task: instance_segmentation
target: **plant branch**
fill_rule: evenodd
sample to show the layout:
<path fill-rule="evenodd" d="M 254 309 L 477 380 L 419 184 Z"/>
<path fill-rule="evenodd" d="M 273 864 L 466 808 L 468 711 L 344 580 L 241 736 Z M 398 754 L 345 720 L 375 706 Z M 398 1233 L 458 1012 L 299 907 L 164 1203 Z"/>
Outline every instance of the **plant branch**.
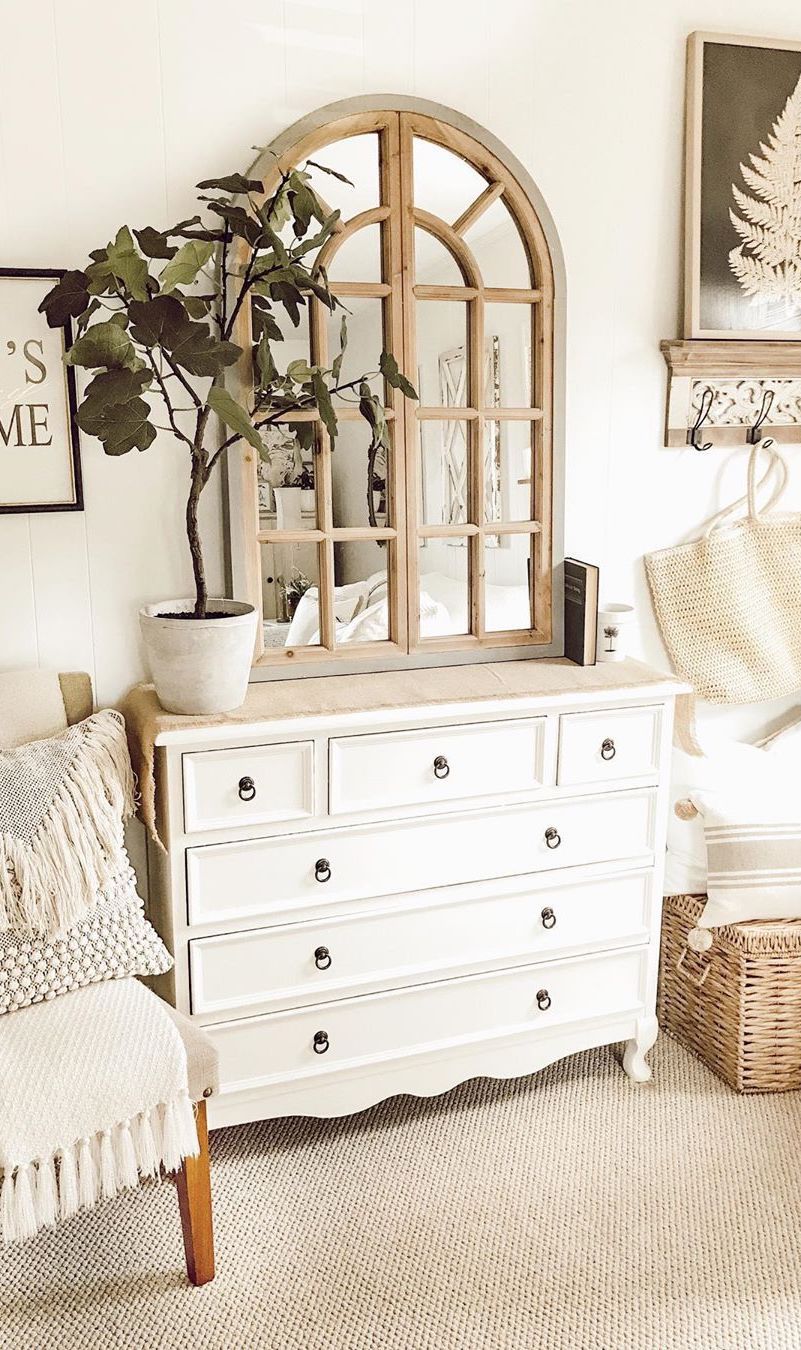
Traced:
<path fill-rule="evenodd" d="M 193 443 L 190 437 L 180 429 L 175 420 L 175 414 L 162 375 L 150 349 L 146 349 L 148 359 L 152 369 L 165 405 L 171 429 L 174 435 L 192 449 Z"/>

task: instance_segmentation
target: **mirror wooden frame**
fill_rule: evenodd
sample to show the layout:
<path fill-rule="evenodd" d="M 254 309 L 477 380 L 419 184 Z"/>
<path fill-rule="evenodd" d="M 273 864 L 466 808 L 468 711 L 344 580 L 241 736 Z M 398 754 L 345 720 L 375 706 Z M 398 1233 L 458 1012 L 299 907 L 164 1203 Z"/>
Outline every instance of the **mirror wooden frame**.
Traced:
<path fill-rule="evenodd" d="M 380 204 L 345 221 L 323 248 L 319 261 L 328 267 L 345 241 L 369 225 L 381 224 L 381 281 L 330 283 L 338 296 L 381 299 L 385 344 L 406 373 L 415 373 L 415 301 L 464 300 L 468 313 L 466 407 L 417 407 L 387 386 L 385 400 L 394 445 L 387 491 L 387 523 L 379 527 L 334 526 L 330 439 L 315 413 L 316 528 L 297 532 L 260 528 L 257 456 L 247 444 L 230 451 L 225 484 L 231 594 L 254 604 L 262 615 L 261 544 L 316 544 L 319 562 L 320 645 L 265 648 L 260 622 L 253 678 L 455 663 L 562 654 L 562 583 L 564 271 L 558 238 L 549 214 L 528 174 L 488 132 L 450 110 L 418 100 L 387 96 L 347 101 L 324 108 L 289 129 L 258 157 L 249 173 L 272 192 L 283 170 L 348 137 L 376 133 L 379 144 Z M 388 560 L 389 630 L 387 641 L 336 645 L 334 603 L 334 544 L 362 540 L 385 540 Z M 468 449 L 469 519 L 456 526 L 422 521 L 418 423 L 464 417 Z M 482 407 L 485 303 L 527 305 L 531 315 L 531 407 Z M 468 561 L 469 633 L 425 638 L 419 634 L 419 542 L 459 535 L 466 542 Z M 486 419 L 527 421 L 532 429 L 533 463 L 529 520 L 484 520 L 484 424 Z M 530 628 L 487 632 L 484 611 L 484 551 L 488 536 L 530 535 Z M 455 221 L 449 222 L 413 205 L 412 146 L 416 136 L 450 150 L 478 171 L 488 184 Z M 500 198 L 517 226 L 530 268 L 529 287 L 488 288 L 464 234 Z M 418 285 L 414 277 L 414 231 L 419 227 L 441 242 L 455 260 L 463 278 L 462 286 Z M 253 399 L 250 316 L 244 306 L 233 338 L 246 353 L 228 377 L 238 398 Z M 309 313 L 311 360 L 328 363 L 326 309 L 313 297 Z M 360 416 L 356 408 L 337 409 L 344 422 Z M 240 240 L 240 264 L 246 263 L 246 244 Z M 288 414 L 289 422 L 309 414 Z"/>

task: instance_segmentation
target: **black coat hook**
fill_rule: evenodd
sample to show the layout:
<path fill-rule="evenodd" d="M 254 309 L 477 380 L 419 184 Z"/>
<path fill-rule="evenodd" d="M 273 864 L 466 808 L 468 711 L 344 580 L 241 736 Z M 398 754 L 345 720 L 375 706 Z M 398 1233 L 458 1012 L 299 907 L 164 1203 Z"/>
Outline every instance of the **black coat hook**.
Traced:
<path fill-rule="evenodd" d="M 687 433 L 687 443 L 692 446 L 698 451 L 707 451 L 712 448 L 712 442 L 704 443 L 698 441 L 700 429 L 709 416 L 715 395 L 713 389 L 707 385 L 703 392 L 699 409 L 694 425 Z"/>
<path fill-rule="evenodd" d="M 762 441 L 762 433 L 761 429 L 767 419 L 775 397 L 775 391 L 771 389 L 764 389 L 760 411 L 753 425 L 748 428 L 746 439 L 749 444 L 755 445 Z M 773 438 L 767 437 L 762 444 L 767 448 L 773 444 Z"/>

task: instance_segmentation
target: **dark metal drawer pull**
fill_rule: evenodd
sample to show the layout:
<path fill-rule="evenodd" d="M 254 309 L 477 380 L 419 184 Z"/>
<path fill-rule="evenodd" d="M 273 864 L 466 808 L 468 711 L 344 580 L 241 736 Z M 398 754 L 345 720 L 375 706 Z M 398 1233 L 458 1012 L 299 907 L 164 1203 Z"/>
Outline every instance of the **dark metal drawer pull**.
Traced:
<path fill-rule="evenodd" d="M 539 1009 L 543 1011 L 548 1010 L 551 1006 L 552 1001 L 547 989 L 542 989 L 537 992 L 536 998 Z"/>
<path fill-rule="evenodd" d="M 555 827 L 548 827 L 545 831 L 545 841 L 549 849 L 555 849 L 559 847 L 561 843 L 561 837 L 558 831 Z"/>
<path fill-rule="evenodd" d="M 316 1054 L 323 1054 L 327 1052 L 330 1044 L 328 1035 L 326 1031 L 322 1030 L 314 1033 L 313 1042 L 313 1049 Z"/>
<path fill-rule="evenodd" d="M 549 930 L 555 927 L 556 923 L 556 915 L 552 908 L 546 906 L 541 912 L 541 921 L 544 928 Z"/>
<path fill-rule="evenodd" d="M 325 883 L 330 879 L 332 872 L 329 861 L 325 858 L 321 858 L 316 861 L 315 866 L 315 878 L 320 883 Z"/>
<path fill-rule="evenodd" d="M 332 965 L 332 958 L 329 949 L 324 946 L 319 946 L 314 953 L 314 959 L 316 967 L 320 970 L 326 970 Z"/>
<path fill-rule="evenodd" d="M 601 757 L 607 761 L 612 760 L 616 754 L 616 749 L 614 741 L 610 738 L 606 738 L 602 743 L 601 748 Z"/>
<path fill-rule="evenodd" d="M 445 756 L 439 755 L 434 759 L 433 767 L 435 776 L 439 779 L 444 779 L 448 777 L 450 772 L 450 767 Z"/>
<path fill-rule="evenodd" d="M 239 780 L 238 787 L 238 794 L 241 800 L 248 802 L 252 801 L 256 795 L 256 788 L 253 779 L 249 776 L 244 776 Z"/>

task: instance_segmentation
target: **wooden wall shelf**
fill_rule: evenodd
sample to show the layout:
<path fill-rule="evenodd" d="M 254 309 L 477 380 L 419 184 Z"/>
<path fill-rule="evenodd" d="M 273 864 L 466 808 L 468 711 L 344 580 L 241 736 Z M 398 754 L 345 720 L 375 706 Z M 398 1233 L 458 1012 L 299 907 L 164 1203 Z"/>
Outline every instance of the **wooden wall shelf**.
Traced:
<path fill-rule="evenodd" d="M 661 340 L 660 348 L 672 375 L 701 379 L 752 379 L 801 378 L 801 341 L 693 339 Z"/>

